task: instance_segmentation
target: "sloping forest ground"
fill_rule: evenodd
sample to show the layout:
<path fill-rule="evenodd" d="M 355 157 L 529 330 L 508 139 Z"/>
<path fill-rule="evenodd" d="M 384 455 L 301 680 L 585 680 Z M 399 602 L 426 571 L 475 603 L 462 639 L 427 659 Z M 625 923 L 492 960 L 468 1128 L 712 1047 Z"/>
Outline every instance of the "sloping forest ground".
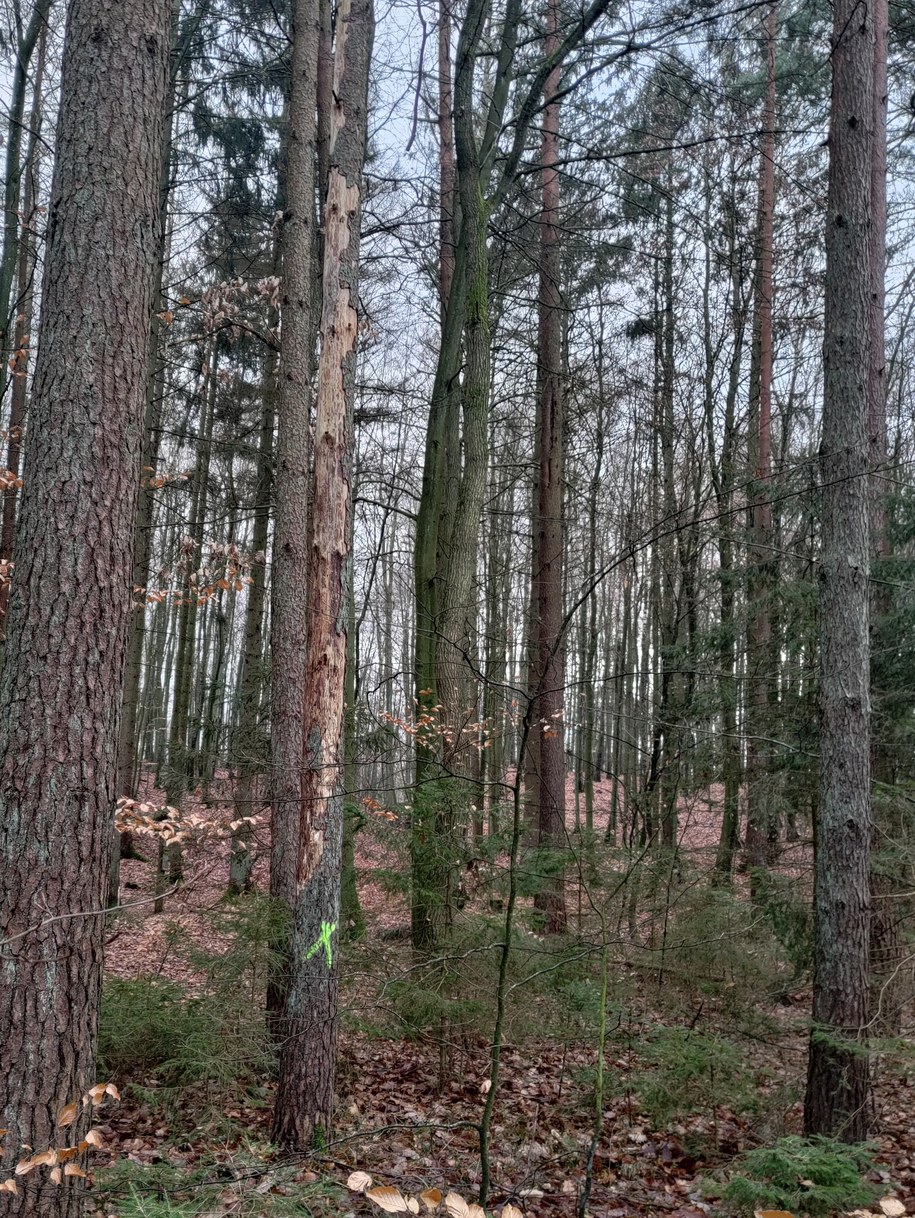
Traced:
<path fill-rule="evenodd" d="M 212 837 L 187 845 L 182 886 L 153 914 L 155 842 L 139 839 L 143 860 L 122 862 L 120 911 L 109 931 L 100 1051 L 103 1071 L 117 1082 L 124 1099 L 106 1111 L 92 1195 L 97 1214 L 127 1215 L 380 1213 L 368 1199 L 345 1186 L 357 1169 L 410 1195 L 432 1187 L 474 1198 L 479 1179 L 478 1129 L 488 1084 L 499 944 L 504 934 L 505 854 L 473 859 L 447 957 L 434 966 L 418 966 L 410 950 L 405 827 L 385 813 L 369 814 L 357 838 L 357 870 L 367 934 L 342 950 L 339 1109 L 333 1141 L 305 1161 L 285 1159 L 270 1146 L 271 1052 L 262 1014 L 272 913 L 262 895 L 227 901 L 228 842 Z M 747 1151 L 801 1132 L 809 992 L 810 844 L 802 840 L 785 848 L 761 899 L 751 902 L 745 874 L 732 894 L 710 884 L 720 813 L 716 788 L 680 804 L 677 863 L 639 860 L 602 841 L 611 783 L 596 790 L 596 839 L 588 844 L 568 821 L 577 856 L 566 888 L 571 932 L 559 943 L 538 935 L 530 898 L 520 900 L 510 971 L 504 1055 L 492 1128 L 492 1208 L 511 1201 L 530 1215 L 576 1214 L 595 1117 L 602 967 L 607 967 L 606 1076 L 588 1212 L 598 1218 L 652 1215 L 692 1218 L 742 1206 L 720 1196 Z M 880 1057 L 874 1154 L 861 1170 L 874 1212 L 879 1198 L 915 1209 L 915 1062 L 897 1042 Z M 231 789 L 223 775 L 191 803 L 200 819 L 222 824 L 231 817 Z M 797 1211 L 829 1208 L 799 1165 Z M 268 842 L 260 829 L 255 883 L 265 890 Z M 149 778 L 144 798 L 165 802 Z M 850 1195 L 845 1210 L 860 1209 L 862 1198 Z"/>

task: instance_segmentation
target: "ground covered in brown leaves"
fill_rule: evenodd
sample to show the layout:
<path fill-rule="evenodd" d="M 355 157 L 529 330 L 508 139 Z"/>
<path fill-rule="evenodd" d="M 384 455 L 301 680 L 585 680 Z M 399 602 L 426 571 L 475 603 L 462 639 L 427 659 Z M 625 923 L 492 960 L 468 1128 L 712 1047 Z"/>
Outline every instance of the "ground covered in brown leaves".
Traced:
<path fill-rule="evenodd" d="M 302 1161 L 278 1155 L 268 1143 L 272 1086 L 266 1070 L 235 1086 L 223 1080 L 169 1088 L 158 1074 L 120 1080 L 125 1098 L 101 1124 L 111 1168 L 97 1173 L 98 1214 L 377 1213 L 369 1201 L 343 1187 L 354 1168 L 410 1194 L 434 1187 L 474 1197 L 479 1181 L 478 1125 L 490 1079 L 489 1040 L 492 968 L 455 966 L 441 985 L 457 1018 L 415 1020 L 431 975 L 417 972 L 406 939 L 408 916 L 405 893 L 395 879 L 404 862 L 404 829 L 389 816 L 371 816 L 357 843 L 360 894 L 369 932 L 343 958 L 338 1117 L 333 1142 Z M 802 984 L 763 1001 L 755 1027 L 740 1015 L 740 1066 L 756 1096 L 731 1108 L 714 1087 L 696 1090 L 694 1107 L 657 1118 L 665 1099 L 643 1102 L 658 1030 L 678 1027 L 710 1044 L 732 1018 L 726 978 L 716 995 L 697 977 L 680 977 L 675 955 L 658 957 L 658 936 L 673 933 L 640 910 L 634 921 L 621 908 L 611 936 L 606 1092 L 588 1211 L 597 1218 L 661 1215 L 690 1218 L 716 1212 L 707 1182 L 741 1150 L 800 1129 L 808 994 Z M 530 976 L 567 968 L 536 933 L 524 930 L 527 906 L 522 900 L 519 924 L 544 962 L 514 979 L 492 1134 L 492 1208 L 512 1201 L 530 1215 L 576 1214 L 594 1122 L 596 1033 L 584 1018 L 564 1017 L 563 1002 L 585 983 L 577 972 L 566 990 L 546 990 Z M 121 913 L 112 926 L 107 951 L 108 975 L 122 980 L 161 977 L 206 1003 L 208 979 L 198 960 L 231 951 L 232 942 L 213 915 L 222 908 L 229 863 L 226 841 L 210 840 L 187 849 L 184 880 L 158 916 L 152 913 L 154 846 L 141 843 L 151 860 L 122 863 Z M 897 1053 L 878 1081 L 876 1184 L 915 1212 L 915 1114 L 908 1070 Z M 501 912 L 490 881 L 499 874 L 499 857 L 471 867 L 459 947 L 469 960 L 492 958 Z M 694 877 L 710 864 L 716 843 L 720 793 L 713 789 L 679 807 L 684 866 Z M 595 879 L 583 864 L 568 890 L 571 921 L 591 967 L 597 968 L 591 895 Z M 197 797 L 198 810 L 218 822 L 231 820 L 230 787 L 222 778 Z M 809 883 L 809 845 L 801 841 L 782 858 L 782 873 L 798 884 Z M 604 831 L 610 783 L 598 788 L 596 827 Z M 256 881 L 265 887 L 267 843 L 260 830 Z M 475 917 L 494 931 L 482 945 L 469 929 Z M 150 784 L 144 796 L 155 804 L 161 796 Z"/>

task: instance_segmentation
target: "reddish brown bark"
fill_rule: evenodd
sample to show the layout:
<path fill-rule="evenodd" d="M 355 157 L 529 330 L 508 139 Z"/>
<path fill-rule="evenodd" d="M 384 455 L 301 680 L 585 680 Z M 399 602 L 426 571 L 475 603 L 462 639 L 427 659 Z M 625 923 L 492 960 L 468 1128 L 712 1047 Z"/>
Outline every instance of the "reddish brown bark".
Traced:
<path fill-rule="evenodd" d="M 3 1166 L 9 1168 L 26 1142 L 37 1150 L 79 1136 L 79 1125 L 57 1131 L 56 1112 L 94 1082 L 94 1052 L 102 969 L 102 934 L 115 786 L 121 686 L 131 602 L 132 522 L 137 489 L 154 269 L 159 237 L 158 187 L 169 47 L 167 6 L 159 0 L 74 0 L 69 12 L 50 210 L 31 423 L 25 446 L 24 485 L 14 556 L 17 568 L 9 606 L 7 659 L 0 684 L 0 930 L 3 958 L 0 974 L 0 1124 L 9 1130 L 2 1143 Z M 79 1181 L 54 1186 L 41 1169 L 20 1180 L 18 1196 L 0 1193 L 0 1214 L 72 1218 L 80 1209 Z"/>

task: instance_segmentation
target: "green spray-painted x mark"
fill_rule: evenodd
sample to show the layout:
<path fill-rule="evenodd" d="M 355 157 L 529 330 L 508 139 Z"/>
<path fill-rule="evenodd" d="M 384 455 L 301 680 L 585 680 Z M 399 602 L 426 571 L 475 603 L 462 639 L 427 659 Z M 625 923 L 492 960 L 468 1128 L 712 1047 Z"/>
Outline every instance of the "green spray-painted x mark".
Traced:
<path fill-rule="evenodd" d="M 337 923 L 329 923 L 322 921 L 320 935 L 316 942 L 309 948 L 305 954 L 305 958 L 309 959 L 317 953 L 323 948 L 326 954 L 327 967 L 331 969 L 333 960 L 332 953 L 331 937 L 337 929 Z"/>

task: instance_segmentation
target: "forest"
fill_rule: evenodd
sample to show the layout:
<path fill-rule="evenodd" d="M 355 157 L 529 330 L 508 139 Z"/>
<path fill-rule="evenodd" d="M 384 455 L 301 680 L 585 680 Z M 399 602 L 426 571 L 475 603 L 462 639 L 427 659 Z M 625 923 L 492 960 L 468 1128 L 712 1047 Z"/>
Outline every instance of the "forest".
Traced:
<path fill-rule="evenodd" d="M 3 199 L 0 235 L 0 1218 L 370 1218 L 385 1213 L 450 1218 L 894 1218 L 915 1212 L 915 82 L 915 8 L 903 0 L 0 0 Z"/>

